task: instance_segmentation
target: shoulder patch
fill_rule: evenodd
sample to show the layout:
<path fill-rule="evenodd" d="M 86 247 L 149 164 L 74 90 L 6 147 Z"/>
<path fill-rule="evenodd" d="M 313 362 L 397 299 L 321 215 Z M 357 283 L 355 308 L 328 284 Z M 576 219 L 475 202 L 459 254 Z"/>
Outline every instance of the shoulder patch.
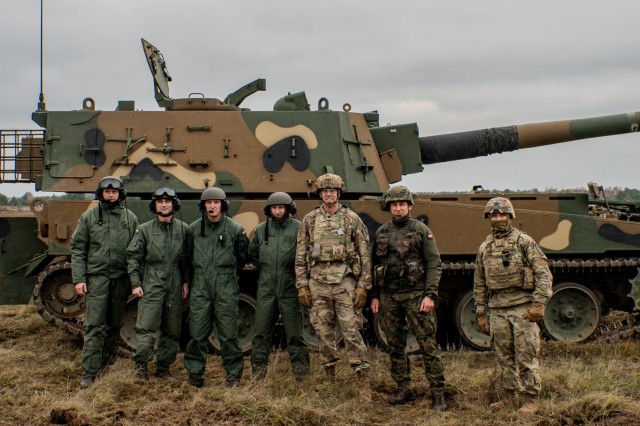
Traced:
<path fill-rule="evenodd" d="M 434 237 L 432 233 L 430 232 L 428 232 L 426 236 L 428 240 L 433 240 Z"/>
<path fill-rule="evenodd" d="M 139 229 L 135 229 L 134 234 L 136 235 L 140 233 Z"/>

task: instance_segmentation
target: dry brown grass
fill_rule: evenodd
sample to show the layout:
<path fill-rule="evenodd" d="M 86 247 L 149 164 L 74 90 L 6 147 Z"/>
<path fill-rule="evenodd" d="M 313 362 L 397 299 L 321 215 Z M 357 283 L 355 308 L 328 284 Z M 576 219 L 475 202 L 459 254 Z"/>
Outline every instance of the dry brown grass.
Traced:
<path fill-rule="evenodd" d="M 135 381 L 133 363 L 121 358 L 89 389 L 79 392 L 81 341 L 51 327 L 37 315 L 32 307 L 1 307 L 0 315 L 0 424 L 138 425 L 142 424 L 167 425 L 346 425 L 476 425 L 499 424 L 538 425 L 577 425 L 596 424 L 623 425 L 640 424 L 640 341 L 611 344 L 571 345 L 544 343 L 542 365 L 543 396 L 535 402 L 537 413 L 524 415 L 518 412 L 519 402 L 507 400 L 503 407 L 495 411 L 488 409 L 488 403 L 504 397 L 496 386 L 498 375 L 493 354 L 464 351 L 443 353 L 447 377 L 447 399 L 450 409 L 446 414 L 431 411 L 428 386 L 418 360 L 414 360 L 413 374 L 418 400 L 404 406 L 390 407 L 385 400 L 395 387 L 389 375 L 387 355 L 371 348 L 373 401 L 364 403 L 358 399 L 356 383 L 348 367 L 339 365 L 336 386 L 327 385 L 316 355 L 312 356 L 312 375 L 306 382 L 298 383 L 292 379 L 287 353 L 278 351 L 273 354 L 267 377 L 261 382 L 250 381 L 248 361 L 241 387 L 226 389 L 219 358 L 213 355 L 209 361 L 205 388 L 195 389 L 185 384 L 186 376 L 180 360 L 171 368 L 177 382 L 163 382 L 153 379 L 143 385 Z"/>

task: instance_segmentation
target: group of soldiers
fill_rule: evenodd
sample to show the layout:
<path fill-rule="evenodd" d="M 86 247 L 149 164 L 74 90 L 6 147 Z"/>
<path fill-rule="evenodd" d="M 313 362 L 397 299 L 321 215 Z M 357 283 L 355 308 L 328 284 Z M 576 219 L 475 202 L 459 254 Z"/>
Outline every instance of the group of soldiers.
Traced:
<path fill-rule="evenodd" d="M 204 387 L 209 338 L 215 321 L 227 387 L 238 386 L 243 372 L 243 353 L 238 342 L 239 274 L 242 269 L 258 270 L 256 330 L 251 353 L 252 378 L 260 379 L 265 376 L 277 313 L 281 316 L 294 377 L 303 382 L 310 373 L 310 355 L 303 339 L 303 308 L 308 310 L 309 320 L 321 342 L 321 364 L 330 382 L 335 381 L 336 364 L 341 360 L 336 339 L 336 326 L 341 327 L 350 367 L 354 370 L 361 398 L 371 399 L 367 350 L 361 332 L 364 320 L 362 309 L 369 301 L 372 312 L 377 314 L 389 348 L 391 374 L 398 388 L 389 398 L 390 405 L 403 404 L 416 398 L 411 388 L 409 359 L 405 351 L 408 330 L 414 334 L 420 346 L 435 410 L 446 411 L 444 367 L 437 350 L 435 309 L 442 266 L 434 234 L 423 222 L 412 217 L 413 196 L 405 186 L 391 187 L 384 197 L 384 209 L 391 213 L 391 220 L 380 226 L 371 245 L 368 230 L 358 215 L 339 201 L 346 188 L 340 176 L 328 172 L 316 180 L 316 192 L 322 204 L 298 221 L 296 203 L 284 192 L 271 193 L 264 207 L 265 221 L 257 225 L 250 242 L 243 227 L 227 215 L 230 205 L 223 190 L 213 186 L 202 191 L 198 207 L 203 216 L 189 225 L 174 217 L 181 203 L 173 188 L 158 188 L 153 194 L 148 208 L 157 217 L 140 225 L 135 214 L 122 205 L 127 195 L 121 180 L 110 175 L 101 180 L 95 194 L 99 206 L 83 214 L 72 237 L 72 272 L 77 294 L 86 295 L 86 315 L 81 388 L 90 387 L 99 373 L 115 361 L 116 346 L 125 306 L 130 294 L 139 298 L 134 360 L 138 379 L 148 381 L 148 366 L 155 354 L 155 376 L 164 380 L 173 380 L 169 369 L 178 354 L 183 302 L 189 297 L 189 340 L 183 358 L 190 386 Z M 544 254 L 532 239 L 511 225 L 515 213 L 508 199 L 494 198 L 487 205 L 484 215 L 491 220 L 492 233 L 479 248 L 474 286 L 479 328 L 491 335 L 502 370 L 502 386 L 509 391 L 537 395 L 540 391 L 537 359 L 539 351 L 538 320 L 542 318 L 551 287 L 551 277 Z"/>

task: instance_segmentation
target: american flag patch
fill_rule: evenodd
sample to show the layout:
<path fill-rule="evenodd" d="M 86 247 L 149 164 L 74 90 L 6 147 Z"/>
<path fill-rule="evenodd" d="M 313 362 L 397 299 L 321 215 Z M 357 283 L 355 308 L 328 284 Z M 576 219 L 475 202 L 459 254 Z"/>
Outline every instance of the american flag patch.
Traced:
<path fill-rule="evenodd" d="M 433 235 L 434 234 L 428 233 L 427 235 L 427 239 L 430 240 L 432 240 L 434 238 Z"/>

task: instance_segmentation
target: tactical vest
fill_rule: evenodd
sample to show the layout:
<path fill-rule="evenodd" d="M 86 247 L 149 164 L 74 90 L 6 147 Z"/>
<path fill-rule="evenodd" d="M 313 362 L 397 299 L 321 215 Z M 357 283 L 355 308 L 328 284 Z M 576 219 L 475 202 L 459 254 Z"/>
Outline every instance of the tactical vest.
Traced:
<path fill-rule="evenodd" d="M 390 224 L 384 224 L 376 238 L 376 255 L 383 267 L 382 270 L 383 277 L 378 275 L 378 280 L 383 279 L 383 286 L 388 288 L 401 287 L 412 287 L 419 283 L 424 283 L 424 279 L 425 273 L 422 256 L 422 243 L 418 229 L 418 222 L 414 218 L 411 223 L 407 225 L 410 229 L 403 237 L 392 242 L 393 228 Z"/>
<path fill-rule="evenodd" d="M 345 225 L 346 220 L 345 215 L 339 212 L 335 215 L 330 217 L 323 214 L 318 214 L 315 219 L 313 234 L 312 249 L 311 258 L 316 261 L 327 262 L 333 262 L 337 261 L 342 262 L 346 260 L 347 244 L 347 231 Z"/>
<path fill-rule="evenodd" d="M 524 234 L 520 231 L 511 233 L 505 238 L 496 239 L 493 234 L 489 235 L 485 241 L 485 253 L 484 266 L 487 286 L 490 291 L 500 291 L 514 289 L 534 289 L 534 283 L 533 270 L 529 267 L 520 247 L 519 242 Z"/>

